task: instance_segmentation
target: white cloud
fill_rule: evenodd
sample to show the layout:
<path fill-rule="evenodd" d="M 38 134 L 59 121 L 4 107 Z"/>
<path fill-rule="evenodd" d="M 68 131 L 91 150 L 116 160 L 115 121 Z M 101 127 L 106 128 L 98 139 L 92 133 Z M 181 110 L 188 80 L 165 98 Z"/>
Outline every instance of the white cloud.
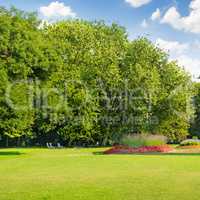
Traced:
<path fill-rule="evenodd" d="M 156 40 L 156 45 L 160 48 L 169 53 L 171 61 L 172 60 L 177 60 L 178 64 L 186 69 L 186 71 L 190 72 L 195 78 L 192 79 L 196 80 L 200 75 L 200 59 L 196 58 L 193 58 L 190 53 L 190 49 L 196 44 L 182 43 L 181 43 L 177 41 L 168 41 L 160 38 Z"/>
<path fill-rule="evenodd" d="M 180 30 L 182 29 L 182 24 L 183 26 L 180 14 L 178 13 L 175 7 L 171 7 L 165 14 L 162 20 L 161 19 L 161 23 L 166 23 L 170 25 L 174 28 Z"/>
<path fill-rule="evenodd" d="M 147 23 L 146 19 L 144 19 L 141 24 L 141 27 L 146 28 L 148 27 L 148 23 Z"/>
<path fill-rule="evenodd" d="M 161 15 L 160 9 L 158 8 L 157 7 L 156 11 L 153 12 L 151 18 L 152 22 L 153 21 L 160 19 Z"/>
<path fill-rule="evenodd" d="M 190 46 L 189 44 L 185 43 L 181 43 L 177 41 L 172 41 L 164 40 L 160 38 L 159 37 L 156 41 L 156 45 L 162 49 L 167 52 L 170 52 L 171 54 L 178 55 L 182 54 L 188 50 Z"/>
<path fill-rule="evenodd" d="M 194 48 L 198 50 L 200 50 L 200 41 L 199 40 L 195 40 L 193 45 L 193 49 Z"/>
<path fill-rule="evenodd" d="M 182 15 L 178 12 L 177 8 L 173 7 L 169 8 L 168 10 L 163 17 L 161 21 L 161 23 L 165 23 L 170 25 L 174 28 L 179 30 L 183 30 L 187 32 L 190 32 L 199 34 L 200 32 L 200 0 L 191 0 L 189 7 L 190 11 L 189 15 L 187 16 L 180 16 Z"/>
<path fill-rule="evenodd" d="M 180 55 L 182 56 L 177 57 L 177 62 L 178 60 L 179 65 L 183 66 L 186 70 L 187 71 L 191 73 L 193 76 L 195 81 L 200 75 L 200 59 L 196 59 L 189 57 L 191 56 L 184 55 Z"/>
<path fill-rule="evenodd" d="M 43 6 L 39 8 L 40 13 L 45 17 L 49 18 L 60 17 L 76 17 L 76 13 L 73 12 L 70 6 L 66 6 L 64 3 L 57 1 L 53 2 L 52 2 L 47 6 Z"/>
<path fill-rule="evenodd" d="M 151 2 L 153 0 L 124 0 L 131 5 L 133 7 L 137 8 L 142 6 Z"/>

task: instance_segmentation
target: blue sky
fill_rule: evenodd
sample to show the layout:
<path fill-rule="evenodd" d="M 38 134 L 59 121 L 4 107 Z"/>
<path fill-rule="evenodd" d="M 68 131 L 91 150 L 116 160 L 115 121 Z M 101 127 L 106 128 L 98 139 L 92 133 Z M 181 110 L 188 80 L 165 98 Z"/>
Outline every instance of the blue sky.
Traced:
<path fill-rule="evenodd" d="M 0 0 L 0 6 L 10 7 L 12 5 L 20 9 L 28 11 L 38 11 L 40 17 L 46 20 L 51 20 L 54 18 L 63 18 L 76 17 L 89 20 L 104 20 L 108 23 L 115 22 L 125 27 L 129 34 L 129 38 L 132 39 L 139 37 L 137 36 L 146 35 L 151 40 L 165 50 L 169 52 L 171 59 L 177 59 L 179 63 L 185 67 L 187 71 L 191 73 L 196 77 L 200 75 L 200 0 L 61 0 L 57 1 L 51 0 Z"/>

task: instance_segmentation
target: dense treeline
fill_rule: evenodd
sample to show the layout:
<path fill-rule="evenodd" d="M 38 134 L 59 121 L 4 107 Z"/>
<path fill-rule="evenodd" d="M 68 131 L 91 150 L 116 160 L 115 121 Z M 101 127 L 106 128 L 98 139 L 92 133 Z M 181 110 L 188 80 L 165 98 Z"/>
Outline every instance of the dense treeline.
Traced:
<path fill-rule="evenodd" d="M 192 119 L 191 124 L 189 131 L 191 136 L 196 137 L 200 137 L 200 83 L 194 83 L 194 93 L 195 91 L 193 99 L 194 111 L 194 115 Z"/>
<path fill-rule="evenodd" d="M 191 99 L 193 92 L 190 76 L 174 62 L 169 61 L 168 55 L 145 38 L 129 41 L 125 29 L 115 24 L 109 26 L 101 22 L 91 22 L 79 20 L 68 20 L 41 27 L 40 21 L 34 13 L 25 13 L 15 9 L 7 10 L 1 7 L 0 12 L 0 113 L 0 127 L 1 145 L 43 145 L 47 142 L 60 142 L 66 145 L 105 145 L 118 141 L 122 135 L 132 133 L 162 134 L 167 136 L 172 142 L 181 140 L 187 136 L 192 114 Z"/>

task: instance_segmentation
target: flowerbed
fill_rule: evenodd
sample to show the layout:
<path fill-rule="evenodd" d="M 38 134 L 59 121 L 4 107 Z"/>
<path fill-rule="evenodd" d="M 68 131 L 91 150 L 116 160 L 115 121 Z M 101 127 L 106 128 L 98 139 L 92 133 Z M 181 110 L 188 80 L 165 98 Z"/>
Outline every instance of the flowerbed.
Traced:
<path fill-rule="evenodd" d="M 115 146 L 105 151 L 104 150 L 104 154 L 126 154 L 143 153 L 153 153 L 157 152 L 164 153 L 174 150 L 173 149 L 171 146 L 167 145 L 162 145 L 160 146 L 145 146 L 136 148 L 125 146 Z"/>

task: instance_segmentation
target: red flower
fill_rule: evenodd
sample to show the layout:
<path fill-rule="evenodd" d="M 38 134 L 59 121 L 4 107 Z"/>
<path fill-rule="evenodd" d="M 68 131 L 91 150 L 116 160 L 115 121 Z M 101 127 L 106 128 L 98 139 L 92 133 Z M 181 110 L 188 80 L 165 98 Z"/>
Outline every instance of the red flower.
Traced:
<path fill-rule="evenodd" d="M 172 150 L 173 150 L 171 146 L 167 145 L 157 146 L 146 146 L 135 148 L 126 146 L 118 145 L 119 146 L 115 146 L 105 151 L 104 150 L 104 154 L 124 154 L 141 153 L 149 153 L 153 152 L 151 153 L 160 152 L 168 152 Z"/>

